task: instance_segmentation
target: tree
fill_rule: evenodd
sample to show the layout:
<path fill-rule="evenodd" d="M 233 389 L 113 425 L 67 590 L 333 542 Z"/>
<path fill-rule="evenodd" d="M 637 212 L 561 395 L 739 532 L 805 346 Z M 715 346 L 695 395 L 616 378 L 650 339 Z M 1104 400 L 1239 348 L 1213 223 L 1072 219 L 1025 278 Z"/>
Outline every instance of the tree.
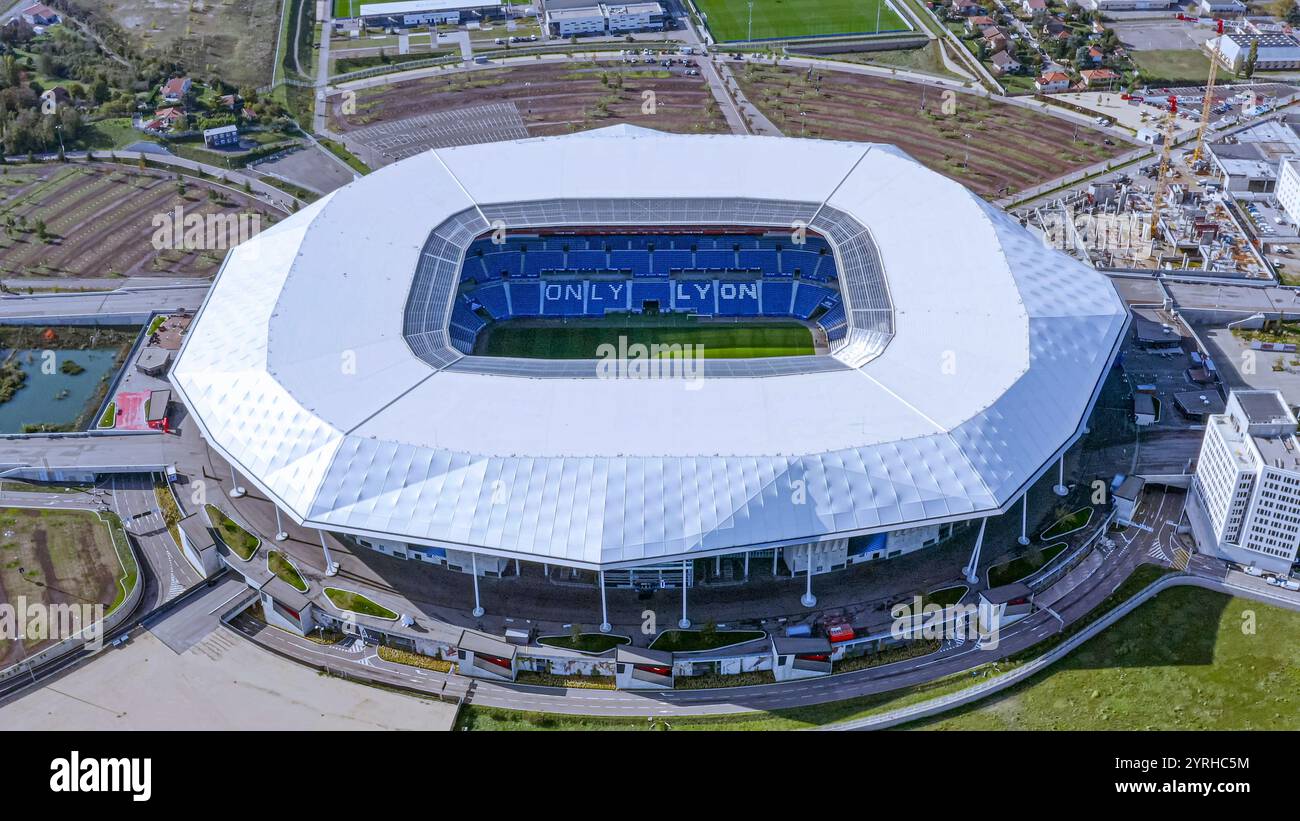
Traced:
<path fill-rule="evenodd" d="M 1242 67 L 1243 76 L 1248 79 L 1252 78 L 1258 58 L 1258 40 L 1254 38 L 1251 42 L 1251 46 L 1247 57 Z"/>

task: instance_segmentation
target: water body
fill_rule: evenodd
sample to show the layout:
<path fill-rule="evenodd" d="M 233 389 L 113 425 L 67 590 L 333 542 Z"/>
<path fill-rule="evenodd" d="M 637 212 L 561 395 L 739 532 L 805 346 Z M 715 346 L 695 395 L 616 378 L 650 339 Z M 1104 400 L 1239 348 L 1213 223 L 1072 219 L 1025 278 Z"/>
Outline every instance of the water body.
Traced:
<path fill-rule="evenodd" d="M 56 350 L 56 366 L 69 359 L 86 369 L 78 374 L 64 374 L 56 367 L 54 374 L 41 373 L 42 350 L 18 350 L 15 360 L 27 375 L 27 379 L 10 401 L 0 404 L 0 433 L 21 433 L 26 424 L 63 425 L 73 423 L 97 398 L 102 379 L 113 372 L 117 348 L 80 350 Z M 10 350 L 0 351 L 0 359 L 9 357 Z"/>

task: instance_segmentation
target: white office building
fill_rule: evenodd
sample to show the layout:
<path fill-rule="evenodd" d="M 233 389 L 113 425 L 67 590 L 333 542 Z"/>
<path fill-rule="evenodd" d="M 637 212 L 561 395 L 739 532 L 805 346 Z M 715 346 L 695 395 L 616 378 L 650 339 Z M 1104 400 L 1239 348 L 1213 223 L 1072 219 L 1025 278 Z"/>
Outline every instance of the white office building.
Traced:
<path fill-rule="evenodd" d="M 1300 157 L 1290 157 L 1282 160 L 1280 164 L 1278 183 L 1276 190 L 1276 196 L 1280 205 L 1286 212 L 1291 222 L 1295 224 L 1300 224 Z"/>
<path fill-rule="evenodd" d="M 666 11 L 658 2 L 647 2 L 617 5 L 591 3 L 587 5 L 561 5 L 557 3 L 547 5 L 545 18 L 547 27 L 553 35 L 563 37 L 587 35 L 620 34 L 631 32 L 663 29 Z"/>
<path fill-rule="evenodd" d="M 1295 561 L 1300 540 L 1300 441 L 1296 438 L 1297 420 L 1277 390 L 1235 391 L 1230 395 L 1225 413 L 1209 417 L 1188 507 L 1193 531 L 1202 552 L 1261 569 L 1286 574 Z"/>

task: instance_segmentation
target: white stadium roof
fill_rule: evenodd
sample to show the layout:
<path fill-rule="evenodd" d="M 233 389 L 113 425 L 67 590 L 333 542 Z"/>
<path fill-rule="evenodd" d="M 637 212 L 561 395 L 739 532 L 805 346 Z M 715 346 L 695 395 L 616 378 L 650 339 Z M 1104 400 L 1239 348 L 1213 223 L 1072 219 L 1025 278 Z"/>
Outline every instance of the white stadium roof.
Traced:
<path fill-rule="evenodd" d="M 1105 276 L 1045 246 L 1007 215 L 890 146 L 762 137 L 669 135 L 623 125 L 582 134 L 440 149 L 388 166 L 323 198 L 230 252 L 170 376 L 211 444 L 299 522 L 334 531 L 585 567 L 645 564 L 751 546 L 797 543 L 996 513 L 1007 507 L 1079 433 L 1120 342 L 1128 315 Z M 443 296 L 427 303 L 442 312 L 459 266 L 433 257 L 436 232 L 452 224 L 460 248 L 502 215 L 511 229 L 535 225 L 536 203 L 649 202 L 685 199 L 776 202 L 766 224 L 777 226 L 786 206 L 846 215 L 861 225 L 887 287 L 890 334 L 872 332 L 868 345 L 773 375 L 710 369 L 706 380 L 595 379 L 593 370 L 544 372 L 491 372 L 449 348 L 417 357 L 403 321 L 420 267 Z"/>

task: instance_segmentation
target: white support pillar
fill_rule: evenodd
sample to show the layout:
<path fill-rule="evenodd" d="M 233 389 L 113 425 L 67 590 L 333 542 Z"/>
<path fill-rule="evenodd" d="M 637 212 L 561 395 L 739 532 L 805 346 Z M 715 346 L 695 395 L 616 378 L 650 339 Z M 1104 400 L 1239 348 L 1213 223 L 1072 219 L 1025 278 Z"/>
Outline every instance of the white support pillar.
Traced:
<path fill-rule="evenodd" d="M 721 554 L 715 556 L 715 576 L 721 576 Z"/>
<path fill-rule="evenodd" d="M 967 583 L 976 584 L 978 580 L 977 570 L 987 522 L 987 518 L 982 518 L 980 527 L 972 555 L 968 567 L 964 570 Z"/>
<path fill-rule="evenodd" d="M 233 498 L 239 498 L 244 496 L 246 492 L 245 489 L 239 486 L 235 470 L 232 464 L 230 470 L 232 485 L 229 495 Z"/>
<path fill-rule="evenodd" d="M 318 530 L 318 533 L 323 551 L 325 564 L 325 575 L 328 577 L 336 575 L 338 571 L 338 565 L 332 559 L 327 543 L 324 530 Z"/>
<path fill-rule="evenodd" d="M 748 550 L 744 554 L 744 565 L 743 576 L 744 580 L 747 580 L 749 575 L 749 568 L 750 554 Z"/>
<path fill-rule="evenodd" d="M 471 552 L 472 570 L 474 597 L 475 605 L 472 614 L 475 618 L 479 618 L 483 616 L 485 612 L 480 603 L 479 582 L 478 578 L 476 554 Z"/>
<path fill-rule="evenodd" d="M 691 622 L 687 616 L 687 595 L 688 565 L 687 560 L 683 560 L 682 565 L 682 616 L 678 624 L 679 628 L 686 629 L 691 626 Z"/>
<path fill-rule="evenodd" d="M 816 606 L 817 600 L 812 591 L 812 560 L 813 546 L 810 544 L 806 546 L 806 589 L 804 594 L 801 598 L 801 602 L 804 607 L 811 608 Z"/>
<path fill-rule="evenodd" d="M 520 577 L 520 562 L 517 558 L 514 561 L 514 568 L 516 577 Z"/>
<path fill-rule="evenodd" d="M 772 574 L 774 577 L 777 575 L 778 565 L 778 561 L 780 550 L 779 546 L 773 549 Z"/>
<path fill-rule="evenodd" d="M 1063 497 L 1069 494 L 1068 488 L 1065 484 L 1064 479 L 1064 460 L 1065 456 L 1063 452 L 1059 461 L 1058 476 L 1058 482 L 1053 489 L 1054 493 L 1059 497 Z"/>
<path fill-rule="evenodd" d="M 282 525 L 281 516 L 281 512 L 278 506 L 273 504 L 275 510 L 277 527 L 277 531 L 274 537 L 275 541 L 284 541 L 288 539 L 288 535 Z"/>
<path fill-rule="evenodd" d="M 1022 530 L 1017 542 L 1022 546 L 1026 546 L 1031 542 L 1027 536 L 1027 516 L 1028 490 L 1022 497 Z"/>
<path fill-rule="evenodd" d="M 602 619 L 599 628 L 600 632 L 605 633 L 610 632 L 612 628 L 608 620 L 605 583 L 605 575 L 603 570 L 599 570 L 599 575 L 600 597 L 601 601 Z"/>

